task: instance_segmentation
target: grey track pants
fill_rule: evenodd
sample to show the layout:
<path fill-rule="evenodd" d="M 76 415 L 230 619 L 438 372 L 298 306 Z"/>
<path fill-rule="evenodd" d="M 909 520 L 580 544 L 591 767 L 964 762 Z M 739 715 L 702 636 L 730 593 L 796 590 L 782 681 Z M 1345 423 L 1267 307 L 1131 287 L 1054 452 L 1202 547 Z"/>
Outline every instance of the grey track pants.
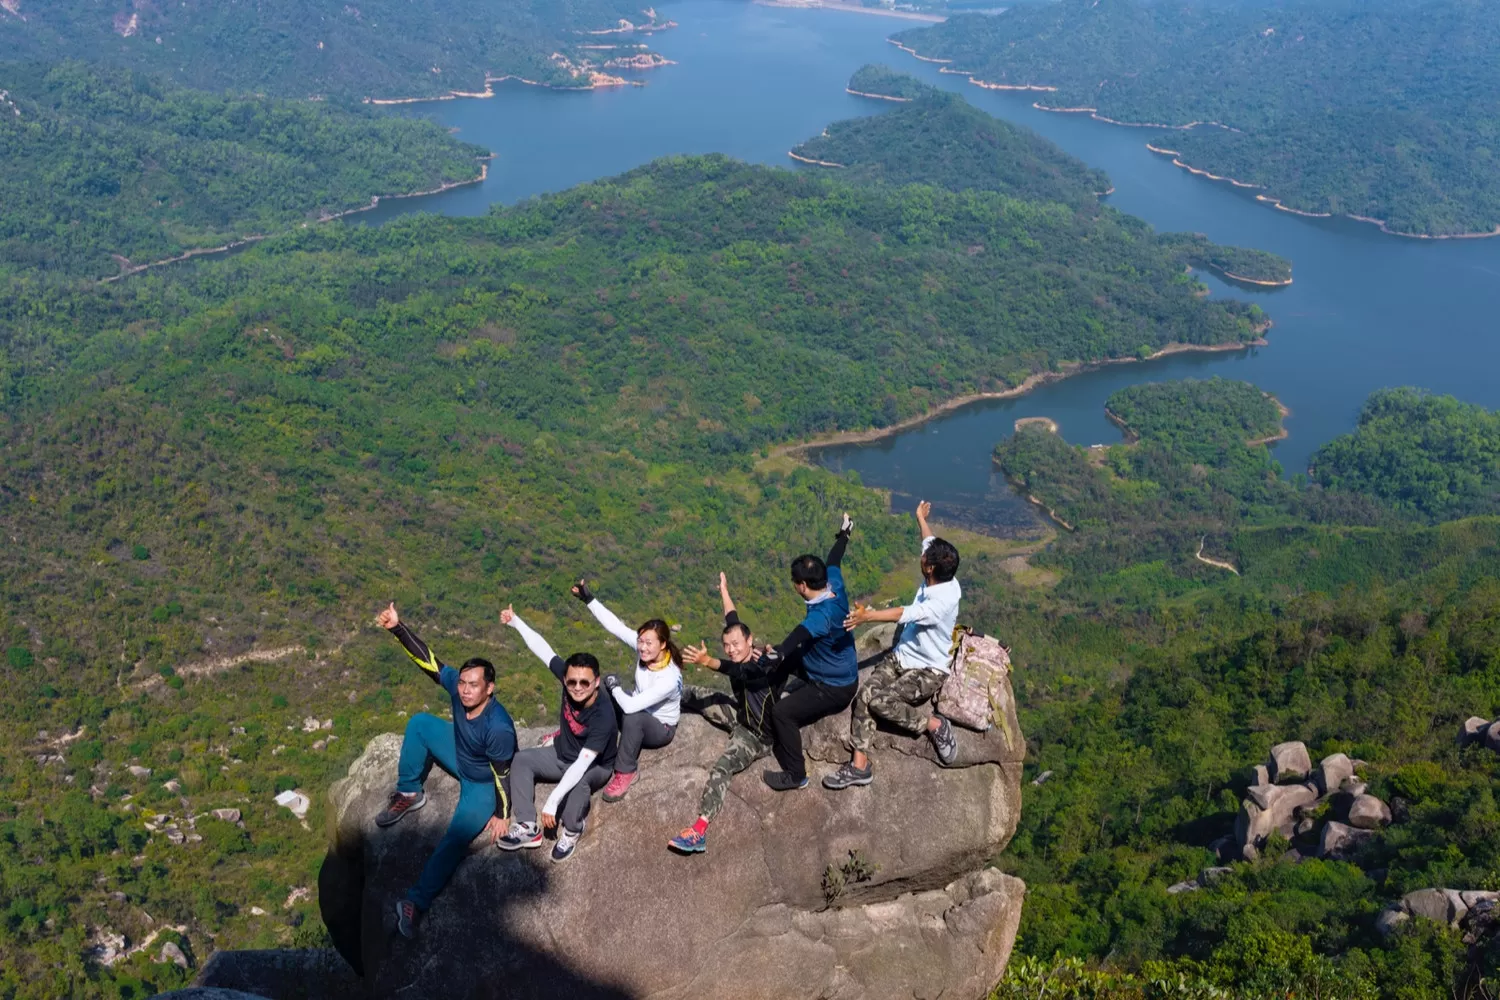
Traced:
<path fill-rule="evenodd" d="M 532 824 L 537 823 L 537 807 L 535 801 L 535 786 L 538 780 L 552 785 L 560 781 L 568 767 L 558 759 L 555 746 L 546 746 L 520 750 L 513 759 L 510 774 L 511 801 L 515 820 Z M 589 768 L 582 779 L 564 798 L 557 817 L 561 825 L 571 832 L 580 833 L 590 809 L 592 792 L 602 788 L 612 777 L 612 769 L 595 765 Z"/>
<path fill-rule="evenodd" d="M 623 715 L 620 722 L 620 736 L 614 770 L 620 773 L 634 773 L 638 768 L 638 759 L 641 749 L 657 749 L 667 746 L 675 735 L 676 726 L 666 726 L 646 710 Z"/>

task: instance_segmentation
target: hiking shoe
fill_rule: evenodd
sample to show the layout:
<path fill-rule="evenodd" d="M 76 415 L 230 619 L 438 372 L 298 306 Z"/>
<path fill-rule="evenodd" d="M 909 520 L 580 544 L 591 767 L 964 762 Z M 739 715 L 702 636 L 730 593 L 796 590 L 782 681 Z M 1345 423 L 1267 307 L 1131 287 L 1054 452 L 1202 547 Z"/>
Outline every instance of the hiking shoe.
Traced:
<path fill-rule="evenodd" d="M 395 903 L 396 929 L 404 938 L 411 939 L 415 936 L 417 923 L 420 917 L 420 913 L 412 902 L 406 899 L 401 899 Z"/>
<path fill-rule="evenodd" d="M 832 790 L 840 790 L 851 787 L 871 784 L 873 780 L 873 764 L 868 764 L 864 769 L 854 767 L 852 760 L 844 763 L 835 773 L 826 776 L 822 779 L 822 783 L 825 788 Z"/>
<path fill-rule="evenodd" d="M 541 829 L 537 825 L 521 822 L 513 822 L 508 833 L 497 840 L 497 847 L 502 850 L 514 851 L 526 848 L 537 848 L 543 845 L 543 837 Z"/>
<path fill-rule="evenodd" d="M 558 836 L 551 852 L 551 860 L 555 863 L 561 863 L 567 860 L 574 854 L 578 841 L 582 835 L 582 831 L 575 833 L 568 831 L 565 827 L 559 826 Z"/>
<path fill-rule="evenodd" d="M 615 772 L 613 776 L 604 789 L 602 795 L 603 801 L 612 803 L 621 800 L 626 794 L 638 776 L 638 772 L 625 773 Z"/>
<path fill-rule="evenodd" d="M 765 771 L 762 776 L 766 784 L 775 791 L 784 791 L 802 789 L 808 787 L 808 780 L 805 776 L 800 778 L 795 777 L 784 771 Z"/>
<path fill-rule="evenodd" d="M 387 806 L 375 819 L 377 826 L 382 828 L 391 826 L 406 815 L 423 807 L 426 803 L 425 792 L 420 791 L 410 796 L 399 791 L 393 794 Z"/>
<path fill-rule="evenodd" d="M 957 742 L 950 723 L 946 718 L 939 717 L 940 725 L 937 730 L 929 730 L 929 735 L 933 743 L 939 762 L 945 766 L 951 765 L 957 757 Z"/>
<path fill-rule="evenodd" d="M 702 853 L 706 851 L 706 833 L 700 833 L 690 826 L 669 841 L 669 848 L 683 854 Z"/>

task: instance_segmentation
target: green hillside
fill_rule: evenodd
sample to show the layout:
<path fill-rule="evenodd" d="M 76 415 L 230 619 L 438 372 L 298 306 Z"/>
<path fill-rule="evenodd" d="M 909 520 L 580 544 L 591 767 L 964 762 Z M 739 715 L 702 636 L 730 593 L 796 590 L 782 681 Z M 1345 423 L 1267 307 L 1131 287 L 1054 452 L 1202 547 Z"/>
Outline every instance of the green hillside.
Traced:
<path fill-rule="evenodd" d="M 647 54 L 640 29 L 658 23 L 638 5 L 627 0 L 484 0 L 475 4 L 441 4 L 431 0 L 268 0 L 255 4 L 190 1 L 173 5 L 130 0 L 109 7 L 85 0 L 9 0 L 0 11 L 0 49 L 6 59 L 54 62 L 72 58 L 93 65 L 135 69 L 164 77 L 179 85 L 215 92 L 228 90 L 294 97 L 401 98 L 484 91 L 486 78 L 512 76 L 556 86 L 588 86 L 591 71 L 606 71 L 608 62 Z M 620 45 L 616 52 L 580 48 L 584 45 Z"/>
<path fill-rule="evenodd" d="M 0 277 L 101 277 L 198 248 L 217 247 L 249 236 L 275 233 L 343 211 L 369 206 L 373 197 L 423 191 L 480 177 L 482 148 L 458 141 L 434 124 L 319 103 L 260 98 L 223 98 L 179 88 L 130 71 L 92 70 L 78 63 L 0 66 L 0 88 L 8 92 L 6 113 L 0 114 L 0 154 L 7 167 L 0 175 Z"/>
<path fill-rule="evenodd" d="M 1055 87 L 1036 96 L 1044 107 L 1090 109 L 1112 121 L 1178 126 L 1218 122 L 1230 129 L 1205 127 L 1144 137 L 1196 168 L 1255 185 L 1299 211 L 1354 215 L 1385 221 L 1392 232 L 1433 234 L 1487 232 L 1500 226 L 1500 190 L 1490 161 L 1500 120 L 1491 97 L 1500 85 L 1500 66 L 1491 56 L 1500 43 L 1500 10 L 1476 0 L 1399 0 L 1385 4 L 1325 3 L 1298 5 L 1143 4 L 1133 0 L 1063 0 L 1057 3 L 1015 5 L 1001 15 L 957 15 L 936 26 L 899 33 L 898 42 L 988 83 Z"/>

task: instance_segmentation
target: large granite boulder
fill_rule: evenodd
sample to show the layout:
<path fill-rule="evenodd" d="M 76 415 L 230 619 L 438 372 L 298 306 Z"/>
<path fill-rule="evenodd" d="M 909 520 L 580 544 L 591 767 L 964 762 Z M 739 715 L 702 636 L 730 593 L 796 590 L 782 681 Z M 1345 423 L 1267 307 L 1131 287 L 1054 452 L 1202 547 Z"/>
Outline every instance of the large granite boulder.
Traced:
<path fill-rule="evenodd" d="M 873 750 L 875 784 L 834 794 L 816 783 L 846 758 L 847 712 L 815 724 L 805 735 L 813 783 L 807 790 L 776 794 L 762 783 L 760 763 L 735 778 L 704 855 L 683 858 L 667 851 L 667 840 L 695 817 L 704 780 L 726 737 L 697 716 L 685 715 L 672 745 L 643 755 L 641 776 L 623 802 L 595 804 L 587 832 L 572 860 L 554 866 L 544 850 L 505 854 L 478 842 L 411 942 L 392 936 L 390 910 L 441 835 L 456 800 L 456 784 L 436 769 L 427 784 L 428 807 L 384 831 L 371 822 L 393 787 L 400 736 L 378 736 L 330 793 L 334 841 L 320 877 L 320 904 L 334 943 L 363 976 L 364 996 L 639 998 L 776 998 L 982 997 L 1003 974 L 1019 919 L 1025 884 L 985 866 L 1009 841 L 1018 820 L 1024 743 L 1007 689 L 1000 722 L 986 735 L 960 731 L 957 765 L 938 767 L 927 738 L 881 731 Z M 848 877 L 836 892 L 825 877 L 852 859 L 875 866 L 867 878 Z M 523 734 L 522 746 L 534 745 L 538 731 Z"/>
<path fill-rule="evenodd" d="M 1271 782 L 1278 784 L 1303 781 L 1308 778 L 1312 769 L 1310 756 L 1304 743 L 1300 741 L 1290 741 L 1277 744 L 1271 748 L 1267 765 Z"/>

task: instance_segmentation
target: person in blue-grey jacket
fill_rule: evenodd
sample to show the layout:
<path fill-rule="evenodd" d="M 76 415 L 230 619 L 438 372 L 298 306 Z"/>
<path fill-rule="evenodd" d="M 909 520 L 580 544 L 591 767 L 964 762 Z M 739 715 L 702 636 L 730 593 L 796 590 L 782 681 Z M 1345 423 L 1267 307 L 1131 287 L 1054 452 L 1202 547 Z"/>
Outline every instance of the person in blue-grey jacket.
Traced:
<path fill-rule="evenodd" d="M 458 668 L 442 664 L 426 644 L 400 620 L 394 603 L 380 613 L 376 622 L 393 634 L 414 662 L 452 697 L 452 722 L 428 713 L 413 714 L 406 727 L 398 764 L 398 784 L 386 808 L 374 820 L 379 827 L 388 827 L 427 804 L 423 784 L 434 762 L 460 781 L 459 801 L 448 828 L 413 887 L 395 905 L 397 931 L 410 939 L 421 917 L 448 882 L 477 835 L 483 830 L 493 844 L 508 832 L 510 823 L 509 770 L 516 751 L 516 729 L 506 709 L 495 697 L 495 668 L 490 661 L 475 656 Z"/>
<path fill-rule="evenodd" d="M 804 682 L 775 702 L 771 709 L 772 749 L 780 770 L 764 772 L 763 779 L 773 790 L 784 791 L 806 788 L 808 784 L 800 728 L 849 707 L 858 689 L 858 662 L 853 634 L 844 625 L 850 606 L 840 565 L 854 523 L 846 512 L 826 561 L 812 554 L 801 555 L 791 562 L 792 585 L 806 603 L 805 619 L 775 648 L 775 654 L 791 666 L 801 659 L 798 674 Z"/>

